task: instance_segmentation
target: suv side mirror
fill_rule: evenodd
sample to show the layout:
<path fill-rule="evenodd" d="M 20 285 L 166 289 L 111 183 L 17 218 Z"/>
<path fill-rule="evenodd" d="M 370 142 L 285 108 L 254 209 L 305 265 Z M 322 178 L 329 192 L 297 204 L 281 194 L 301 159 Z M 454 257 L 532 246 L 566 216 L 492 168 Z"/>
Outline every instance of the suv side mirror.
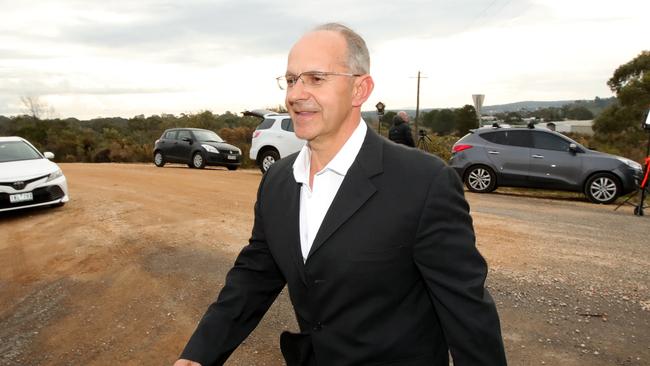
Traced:
<path fill-rule="evenodd" d="M 44 154 L 43 154 L 45 158 L 49 160 L 54 159 L 55 155 L 51 152 L 44 152 Z"/>
<path fill-rule="evenodd" d="M 579 152 L 577 145 L 575 143 L 571 143 L 569 146 L 569 151 L 575 154 L 575 153 Z"/>
<path fill-rule="evenodd" d="M 183 139 L 182 137 L 182 141 L 189 142 L 191 145 L 192 143 L 192 139 L 188 137 L 184 137 Z"/>

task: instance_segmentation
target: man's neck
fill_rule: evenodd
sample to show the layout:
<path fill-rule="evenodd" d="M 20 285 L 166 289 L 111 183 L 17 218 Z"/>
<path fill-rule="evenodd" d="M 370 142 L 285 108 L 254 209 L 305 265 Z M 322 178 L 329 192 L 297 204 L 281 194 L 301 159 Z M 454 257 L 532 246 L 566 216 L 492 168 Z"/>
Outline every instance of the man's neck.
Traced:
<path fill-rule="evenodd" d="M 345 121 L 336 135 L 326 136 L 309 141 L 308 145 L 310 150 L 311 159 L 310 160 L 310 175 L 309 184 L 312 188 L 313 179 L 314 175 L 325 167 L 332 160 L 345 144 L 357 127 L 361 119 L 360 112 L 355 113 L 351 113 L 350 117 Z"/>

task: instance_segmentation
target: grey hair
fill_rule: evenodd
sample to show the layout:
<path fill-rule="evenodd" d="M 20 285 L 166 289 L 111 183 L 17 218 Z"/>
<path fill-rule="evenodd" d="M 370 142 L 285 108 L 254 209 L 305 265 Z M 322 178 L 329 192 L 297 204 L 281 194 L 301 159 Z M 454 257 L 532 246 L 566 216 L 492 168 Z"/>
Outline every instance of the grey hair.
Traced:
<path fill-rule="evenodd" d="M 369 74 L 370 62 L 369 52 L 365 42 L 361 36 L 345 25 L 338 23 L 326 23 L 313 29 L 313 31 L 330 31 L 338 33 L 342 35 L 347 43 L 348 53 L 348 59 L 347 61 L 350 72 L 357 74 Z"/>

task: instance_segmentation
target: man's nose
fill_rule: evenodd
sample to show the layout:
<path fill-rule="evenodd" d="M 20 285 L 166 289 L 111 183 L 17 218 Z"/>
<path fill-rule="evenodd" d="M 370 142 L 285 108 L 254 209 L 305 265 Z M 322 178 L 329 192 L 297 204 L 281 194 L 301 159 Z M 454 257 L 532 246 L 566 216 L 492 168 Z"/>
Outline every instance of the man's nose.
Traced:
<path fill-rule="evenodd" d="M 309 98 L 309 94 L 302 79 L 303 78 L 299 78 L 293 86 L 288 88 L 286 93 L 287 101 L 292 102 L 298 100 L 303 100 Z"/>

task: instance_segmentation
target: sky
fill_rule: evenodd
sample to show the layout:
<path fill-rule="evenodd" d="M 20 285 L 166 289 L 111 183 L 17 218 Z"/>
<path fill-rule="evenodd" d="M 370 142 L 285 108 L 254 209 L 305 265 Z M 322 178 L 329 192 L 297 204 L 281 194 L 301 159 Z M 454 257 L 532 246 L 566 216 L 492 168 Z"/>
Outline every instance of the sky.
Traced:
<path fill-rule="evenodd" d="M 472 103 L 472 94 L 485 94 L 484 106 L 522 101 L 574 100 L 613 96 L 606 83 L 616 68 L 650 48 L 650 1 L 644 0 L 396 0 L 266 1 L 230 0 L 214 1 L 128 0 L 96 1 L 92 0 L 22 1 L 0 0 L 0 115 L 11 116 L 28 112 L 22 100 L 28 96 L 45 106 L 42 118 L 132 117 L 136 115 L 195 113 L 207 110 L 220 114 L 284 105 L 284 94 L 274 80 L 285 72 L 288 51 L 301 35 L 320 24 L 335 21 L 348 25 L 364 37 L 369 48 L 375 89 L 362 110 L 372 110 L 380 100 L 390 109 L 415 108 L 418 71 L 423 77 L 420 82 L 420 108 L 455 108 Z"/>

